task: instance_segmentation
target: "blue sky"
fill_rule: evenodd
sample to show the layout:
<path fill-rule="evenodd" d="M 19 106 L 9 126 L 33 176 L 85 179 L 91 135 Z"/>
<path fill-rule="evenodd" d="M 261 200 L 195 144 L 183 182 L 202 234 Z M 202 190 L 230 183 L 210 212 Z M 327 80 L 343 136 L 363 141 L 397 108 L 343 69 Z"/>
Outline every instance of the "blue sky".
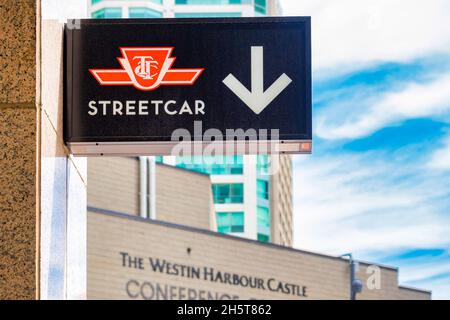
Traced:
<path fill-rule="evenodd" d="M 450 299 L 450 23 L 450 2 L 443 0 L 376 0 L 281 0 L 284 15 L 312 15 L 313 61 L 313 122 L 314 138 L 312 156 L 294 156 L 295 232 L 295 247 L 335 254 L 353 252 L 356 258 L 400 267 L 399 283 L 432 290 L 434 299 Z"/>

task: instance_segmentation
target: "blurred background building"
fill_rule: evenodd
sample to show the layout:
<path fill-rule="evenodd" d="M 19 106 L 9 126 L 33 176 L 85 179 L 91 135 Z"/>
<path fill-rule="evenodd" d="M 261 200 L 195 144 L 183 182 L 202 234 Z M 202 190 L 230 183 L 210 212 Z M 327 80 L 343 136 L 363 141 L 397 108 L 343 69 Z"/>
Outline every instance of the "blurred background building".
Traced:
<path fill-rule="evenodd" d="M 271 242 L 292 247 L 292 174 L 291 159 L 288 155 L 281 157 L 279 168 L 275 175 L 268 175 L 273 157 L 266 155 L 251 156 L 232 156 L 196 158 L 171 157 L 157 158 L 157 162 L 162 162 L 182 168 L 208 174 L 211 180 L 216 224 L 218 232 L 231 234 L 264 242 Z"/>
<path fill-rule="evenodd" d="M 278 1 L 266 0 L 142 0 L 138 1 L 132 0 L 93 0 L 89 2 L 90 6 L 89 8 L 92 18 L 184 18 L 215 17 L 248 17 L 270 15 L 277 15 L 280 11 L 280 7 Z"/>
<path fill-rule="evenodd" d="M 268 175 L 268 167 L 272 161 L 269 155 L 259 155 L 257 156 L 232 156 L 201 158 L 195 157 L 191 159 L 170 157 L 157 157 L 156 162 L 209 175 L 211 184 L 213 207 L 210 211 L 209 221 L 194 226 L 208 226 L 212 230 L 264 242 L 270 242 L 291 247 L 293 243 L 292 167 L 290 156 L 281 156 L 279 170 L 276 175 Z M 280 14 L 280 7 L 278 1 L 256 0 L 156 0 L 137 1 L 116 0 L 93 0 L 88 3 L 91 18 L 139 18 L 240 17 L 250 17 Z M 163 192 L 171 193 L 175 189 L 161 187 L 161 169 L 148 169 L 142 163 L 139 170 L 144 170 L 146 175 L 151 175 L 146 187 L 142 182 L 136 190 L 137 179 L 142 173 L 128 174 L 128 177 L 135 177 L 134 186 L 128 193 L 124 190 L 121 197 L 130 197 L 140 203 L 140 208 L 125 208 L 131 213 L 160 220 L 165 219 L 181 224 L 186 223 L 187 212 L 182 213 L 177 217 L 175 209 L 169 219 L 166 209 L 162 207 L 162 198 L 172 203 L 180 199 Z M 96 178 L 103 166 L 89 159 L 89 178 L 94 185 L 88 189 L 94 194 L 98 194 L 94 189 Z M 192 193 L 189 205 L 195 205 L 205 194 Z M 149 199 L 136 200 L 136 193 L 145 193 Z M 150 158 L 150 165 L 156 159 Z M 91 196 L 91 202 L 96 200 Z M 172 179 L 173 184 L 178 182 Z M 107 162 L 112 160 L 102 160 Z"/>

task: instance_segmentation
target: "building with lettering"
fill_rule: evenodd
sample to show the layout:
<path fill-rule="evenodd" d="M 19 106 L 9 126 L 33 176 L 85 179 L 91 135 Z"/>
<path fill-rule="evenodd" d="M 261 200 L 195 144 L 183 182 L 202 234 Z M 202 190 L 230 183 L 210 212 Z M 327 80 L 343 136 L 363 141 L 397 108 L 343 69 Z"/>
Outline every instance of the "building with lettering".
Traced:
<path fill-rule="evenodd" d="M 349 287 L 350 267 L 347 259 L 294 249 L 287 247 L 232 236 L 193 227 L 121 214 L 117 212 L 97 210 L 88 214 L 88 299 L 174 300 L 286 299 L 306 300 L 311 299 L 349 299 L 350 295 Z M 362 281 L 362 292 L 356 295 L 356 299 L 431 299 L 431 292 L 398 285 L 398 268 L 360 261 L 356 277 Z"/>
<path fill-rule="evenodd" d="M 154 188 L 151 194 L 154 198 L 153 219 L 141 214 L 140 177 L 140 167 L 145 160 L 131 157 L 110 157 L 106 158 L 90 158 L 88 164 L 88 210 L 87 287 L 89 299 L 269 299 L 349 299 L 349 261 L 343 258 L 292 249 L 288 247 L 215 232 L 217 225 L 211 180 L 208 174 L 175 166 L 156 163 L 149 166 L 155 175 Z M 431 293 L 427 291 L 399 286 L 397 268 L 369 263 L 361 263 L 357 277 L 363 281 L 363 292 L 356 297 L 360 299 L 430 299 Z"/>

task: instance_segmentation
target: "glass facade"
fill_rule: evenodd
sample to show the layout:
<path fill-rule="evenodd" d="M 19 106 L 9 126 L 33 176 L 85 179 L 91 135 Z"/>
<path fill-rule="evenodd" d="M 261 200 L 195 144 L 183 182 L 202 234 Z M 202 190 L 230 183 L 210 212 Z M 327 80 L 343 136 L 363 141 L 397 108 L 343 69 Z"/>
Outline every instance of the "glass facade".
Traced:
<path fill-rule="evenodd" d="M 270 236 L 261 234 L 258 233 L 257 238 L 258 241 L 262 242 L 266 242 L 266 243 L 270 242 Z"/>
<path fill-rule="evenodd" d="M 101 9 L 92 13 L 92 18 L 97 19 L 117 18 L 122 18 L 122 8 L 105 8 Z"/>
<path fill-rule="evenodd" d="M 162 4 L 163 0 L 146 0 L 148 1 L 159 4 Z M 103 1 L 106 1 L 104 0 L 91 0 L 91 4 L 93 5 L 97 3 L 99 3 Z M 133 1 L 134 0 L 127 0 L 129 1 Z M 126 0 L 124 0 L 126 1 L 128 1 Z"/>
<path fill-rule="evenodd" d="M 265 180 L 257 179 L 257 197 L 262 199 L 269 200 L 269 182 Z"/>
<path fill-rule="evenodd" d="M 257 173 L 258 177 L 257 182 L 257 188 L 256 192 L 258 200 L 264 200 L 262 201 L 258 201 L 257 213 L 257 231 L 258 229 L 257 237 L 258 241 L 265 242 L 270 242 L 271 226 L 269 202 L 270 198 L 270 184 L 266 177 L 269 172 L 270 163 L 270 159 L 268 155 L 257 155 Z"/>
<path fill-rule="evenodd" d="M 259 241 L 268 242 L 270 241 L 270 232 L 271 234 L 270 225 L 270 212 L 268 208 L 262 206 L 258 206 L 257 209 L 257 229 L 258 235 L 257 237 Z"/>
<path fill-rule="evenodd" d="M 254 5 L 255 13 L 257 13 L 259 15 L 266 15 L 267 13 L 267 0 L 254 0 Z"/>
<path fill-rule="evenodd" d="M 213 198 L 215 204 L 226 204 L 239 203 L 243 203 L 244 197 L 243 195 L 244 191 L 244 185 L 241 183 L 232 183 L 228 184 L 213 184 L 212 188 L 213 190 Z"/>
<path fill-rule="evenodd" d="M 129 8 L 129 18 L 162 18 L 163 15 L 162 12 L 156 11 L 149 8 L 147 8 L 141 7 L 143 8 L 136 7 L 133 7 Z"/>
<path fill-rule="evenodd" d="M 268 155 L 258 155 L 257 158 L 257 174 L 260 175 L 268 175 L 269 171 L 270 164 Z"/>
<path fill-rule="evenodd" d="M 234 17 L 240 17 L 242 16 L 240 12 L 208 12 L 188 13 L 179 12 L 175 13 L 175 18 L 215 18 Z"/>
<path fill-rule="evenodd" d="M 216 175 L 229 174 L 234 175 L 238 175 L 243 174 L 243 157 L 238 155 L 232 156 L 224 156 L 186 157 L 177 157 L 177 166 L 187 169 L 203 173 Z"/>
<path fill-rule="evenodd" d="M 180 5 L 227 5 L 251 3 L 251 0 L 175 0 L 175 4 Z"/>
<path fill-rule="evenodd" d="M 244 212 L 217 212 L 216 217 L 218 232 L 221 233 L 233 233 L 240 232 L 240 233 L 244 232 Z"/>

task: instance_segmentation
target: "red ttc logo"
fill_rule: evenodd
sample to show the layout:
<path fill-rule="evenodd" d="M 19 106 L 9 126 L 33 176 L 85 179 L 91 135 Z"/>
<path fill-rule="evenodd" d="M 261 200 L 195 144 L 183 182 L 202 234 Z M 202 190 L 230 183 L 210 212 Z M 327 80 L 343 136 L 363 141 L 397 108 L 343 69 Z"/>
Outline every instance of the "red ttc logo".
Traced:
<path fill-rule="evenodd" d="M 104 86 L 123 86 L 132 85 L 140 90 L 148 91 L 157 89 L 161 85 L 193 85 L 205 68 L 171 69 L 176 57 L 170 57 L 174 47 L 120 47 L 122 57 L 117 59 L 122 67 L 121 69 L 88 69 L 99 83 Z"/>

